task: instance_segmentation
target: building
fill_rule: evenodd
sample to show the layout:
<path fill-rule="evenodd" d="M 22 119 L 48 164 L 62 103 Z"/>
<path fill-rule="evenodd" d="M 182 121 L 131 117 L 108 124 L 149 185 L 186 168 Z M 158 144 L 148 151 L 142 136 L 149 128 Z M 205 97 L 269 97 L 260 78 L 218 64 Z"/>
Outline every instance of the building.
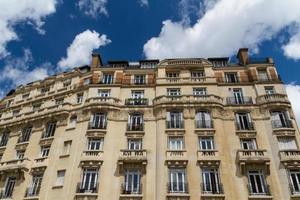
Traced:
<path fill-rule="evenodd" d="M 237 55 L 238 63 L 229 63 L 229 58 L 189 59 L 144 60 L 134 63 L 123 61 L 113 61 L 103 64 L 99 55 L 93 53 L 91 66 L 84 66 L 19 87 L 12 91 L 1 101 L 0 136 L 0 153 L 1 157 L 0 170 L 0 199 L 29 200 L 52 200 L 56 199 L 71 200 L 199 200 L 271 200 L 300 200 L 300 169 L 299 130 L 282 82 L 271 58 L 254 59 L 248 56 L 247 49 L 240 49 Z"/>

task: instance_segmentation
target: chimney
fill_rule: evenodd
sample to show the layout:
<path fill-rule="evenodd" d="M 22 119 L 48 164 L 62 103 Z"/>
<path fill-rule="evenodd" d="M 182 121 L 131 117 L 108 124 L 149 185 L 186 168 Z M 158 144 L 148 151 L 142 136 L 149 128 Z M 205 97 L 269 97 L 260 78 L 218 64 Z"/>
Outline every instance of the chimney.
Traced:
<path fill-rule="evenodd" d="M 240 48 L 237 54 L 237 58 L 239 59 L 239 64 L 245 65 L 249 63 L 248 48 Z"/>
<path fill-rule="evenodd" d="M 100 54 L 96 53 L 93 53 L 92 56 L 91 68 L 96 68 L 102 66 L 102 60 Z"/>

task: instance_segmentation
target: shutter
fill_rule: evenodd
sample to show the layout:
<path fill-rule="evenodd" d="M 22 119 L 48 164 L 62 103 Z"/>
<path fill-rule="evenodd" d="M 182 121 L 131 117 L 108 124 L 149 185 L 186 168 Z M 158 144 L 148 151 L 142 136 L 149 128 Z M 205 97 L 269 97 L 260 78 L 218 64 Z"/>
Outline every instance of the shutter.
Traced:
<path fill-rule="evenodd" d="M 222 72 L 215 72 L 215 77 L 218 83 L 219 83 L 223 82 L 222 77 Z"/>
<path fill-rule="evenodd" d="M 275 68 L 271 67 L 273 68 L 268 68 L 268 71 L 271 78 L 271 80 L 278 80 L 278 78 L 277 74 L 275 70 Z"/>
<path fill-rule="evenodd" d="M 148 74 L 148 84 L 154 84 L 154 74 Z"/>
<path fill-rule="evenodd" d="M 257 81 L 258 79 L 257 73 L 256 69 L 250 69 L 249 73 L 251 81 L 252 80 L 253 81 Z"/>
<path fill-rule="evenodd" d="M 247 73 L 245 71 L 241 71 L 240 73 L 239 71 L 239 81 L 242 82 L 249 82 L 249 78 Z"/>
<path fill-rule="evenodd" d="M 116 72 L 116 84 L 121 84 L 122 83 L 123 73 L 121 72 Z"/>
<path fill-rule="evenodd" d="M 122 83 L 125 84 L 129 85 L 131 80 L 131 75 L 124 75 L 123 78 Z"/>

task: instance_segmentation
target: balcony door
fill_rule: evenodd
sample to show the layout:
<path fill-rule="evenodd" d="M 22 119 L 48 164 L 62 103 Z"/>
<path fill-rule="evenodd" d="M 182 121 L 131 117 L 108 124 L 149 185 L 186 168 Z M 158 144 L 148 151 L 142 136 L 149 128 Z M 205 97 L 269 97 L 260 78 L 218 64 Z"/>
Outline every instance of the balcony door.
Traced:
<path fill-rule="evenodd" d="M 286 112 L 280 111 L 273 111 L 275 112 L 271 112 L 271 118 L 274 128 L 288 127 L 288 117 Z"/>
<path fill-rule="evenodd" d="M 141 127 L 143 123 L 143 115 L 139 113 L 133 113 L 135 114 L 131 114 L 129 117 L 128 122 L 130 130 L 140 130 Z"/>
<path fill-rule="evenodd" d="M 32 181 L 31 185 L 28 191 L 28 196 L 34 196 L 38 195 L 40 188 L 42 182 L 43 174 L 36 174 L 38 175 L 33 175 L 32 180 Z"/>
<path fill-rule="evenodd" d="M 140 183 L 141 175 L 140 171 L 136 170 L 127 170 L 125 173 L 125 188 L 126 193 L 132 194 L 133 193 L 139 194 L 140 192 Z"/>
<path fill-rule="evenodd" d="M 105 128 L 106 120 L 106 115 L 103 113 L 95 113 L 93 116 L 91 122 L 92 120 L 92 126 L 93 128 L 97 128 L 101 129 Z"/>
<path fill-rule="evenodd" d="M 214 169 L 204 168 L 202 172 L 203 184 L 203 192 L 206 193 L 210 193 L 215 194 L 220 193 L 220 183 L 219 178 L 218 169 Z"/>
<path fill-rule="evenodd" d="M 249 171 L 248 173 L 248 177 L 250 193 L 255 195 L 256 194 L 267 194 L 265 179 L 264 173 L 260 170 L 256 171 Z"/>
<path fill-rule="evenodd" d="M 8 198 L 12 197 L 13 192 L 15 185 L 16 181 L 16 177 L 8 177 L 6 183 L 4 193 L 4 198 Z"/>
<path fill-rule="evenodd" d="M 187 190 L 185 182 L 186 182 L 186 177 L 185 170 L 183 169 L 171 169 L 170 172 L 169 177 L 170 181 L 169 192 L 174 192 L 183 193 Z"/>
<path fill-rule="evenodd" d="M 84 192 L 90 192 L 94 193 L 96 189 L 98 177 L 98 169 L 84 169 L 83 174 L 81 186 L 81 190 L 84 190 Z"/>
<path fill-rule="evenodd" d="M 292 194 L 300 194 L 300 171 L 296 170 L 290 170 L 290 181 L 292 189 Z"/>
<path fill-rule="evenodd" d="M 198 113 L 197 111 L 196 118 L 196 122 L 197 128 L 212 128 L 211 120 L 211 116 L 209 112 L 205 111 L 199 111 Z"/>
<path fill-rule="evenodd" d="M 133 99 L 139 99 L 144 98 L 144 91 L 140 90 L 136 90 L 132 91 L 132 94 L 131 95 Z"/>
<path fill-rule="evenodd" d="M 183 124 L 182 125 L 183 121 L 183 113 L 181 112 L 168 112 L 167 115 L 167 120 L 169 123 L 169 127 L 167 128 L 182 128 Z"/>
<path fill-rule="evenodd" d="M 244 98 L 243 93 L 241 88 L 235 88 L 237 89 L 233 89 L 233 93 L 234 103 L 239 104 L 243 104 L 244 102 Z"/>

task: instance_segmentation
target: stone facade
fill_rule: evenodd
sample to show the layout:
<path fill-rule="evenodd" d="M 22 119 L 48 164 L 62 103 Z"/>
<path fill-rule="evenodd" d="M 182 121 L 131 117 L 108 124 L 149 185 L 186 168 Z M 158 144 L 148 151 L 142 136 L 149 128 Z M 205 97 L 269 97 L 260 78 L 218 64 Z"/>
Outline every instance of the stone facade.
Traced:
<path fill-rule="evenodd" d="M 91 66 L 85 66 L 19 87 L 9 93 L 0 103 L 0 186 L 1 190 L 0 199 L 81 200 L 189 200 L 255 200 L 270 199 L 277 200 L 300 199 L 300 170 L 299 131 L 284 87 L 271 58 L 255 59 L 249 57 L 246 49 L 240 49 L 237 56 L 239 63 L 229 63 L 228 58 L 147 60 L 131 63 L 124 61 L 111 61 L 104 65 L 99 55 L 93 53 Z"/>

